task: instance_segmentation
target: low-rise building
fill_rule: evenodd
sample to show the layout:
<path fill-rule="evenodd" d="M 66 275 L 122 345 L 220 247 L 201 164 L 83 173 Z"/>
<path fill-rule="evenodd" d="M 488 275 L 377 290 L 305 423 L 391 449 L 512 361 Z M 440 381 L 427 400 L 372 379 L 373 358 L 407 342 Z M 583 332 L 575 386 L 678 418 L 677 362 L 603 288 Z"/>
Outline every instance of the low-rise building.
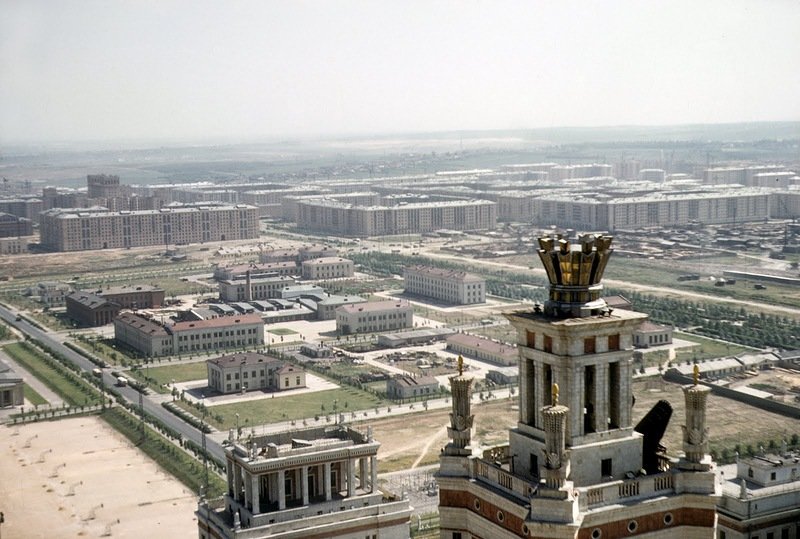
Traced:
<path fill-rule="evenodd" d="M 148 357 L 222 349 L 239 348 L 256 348 L 264 345 L 264 323 L 260 316 L 253 314 L 237 316 L 224 316 L 212 319 L 177 322 L 170 325 L 157 322 L 153 319 L 132 312 L 123 312 L 114 320 L 115 340 Z"/>
<path fill-rule="evenodd" d="M 636 348 L 647 348 L 653 346 L 672 344 L 673 331 L 673 327 L 654 323 L 649 321 L 645 321 L 633 332 L 633 343 Z"/>
<path fill-rule="evenodd" d="M 71 294 L 73 290 L 69 284 L 57 281 L 45 281 L 37 283 L 35 286 L 30 287 L 26 290 L 26 294 L 36 300 L 50 307 L 56 307 L 65 305 L 67 295 Z"/>
<path fill-rule="evenodd" d="M 165 297 L 165 291 L 161 288 L 150 285 L 141 284 L 129 285 L 112 287 L 98 291 L 96 294 L 108 300 L 118 304 L 123 308 L 128 309 L 140 309 L 155 308 L 164 305 Z"/>
<path fill-rule="evenodd" d="M 0 254 L 20 254 L 28 252 L 28 244 L 34 241 L 36 237 L 11 237 L 7 238 L 0 238 Z"/>
<path fill-rule="evenodd" d="M 507 367 L 500 367 L 489 370 L 486 375 L 486 380 L 501 386 L 512 385 L 518 384 L 519 380 L 519 370 L 517 366 L 509 366 Z"/>
<path fill-rule="evenodd" d="M 276 276 L 295 276 L 300 275 L 300 267 L 293 261 L 286 261 L 261 264 L 246 264 L 227 266 L 218 266 L 214 272 L 214 279 L 221 281 L 223 280 L 228 281 L 246 279 L 248 271 L 251 279 L 257 279 Z"/>
<path fill-rule="evenodd" d="M 447 349 L 464 356 L 481 360 L 503 366 L 517 365 L 519 354 L 517 347 L 511 344 L 495 341 L 487 338 L 465 333 L 457 333 L 447 337 Z"/>
<path fill-rule="evenodd" d="M 329 295 L 317 302 L 317 320 L 328 320 L 336 318 L 336 309 L 342 306 L 346 305 L 366 303 L 367 300 L 359 296 L 352 295 L 353 296 Z"/>
<path fill-rule="evenodd" d="M 484 303 L 486 299 L 486 287 L 484 278 L 461 271 L 444 269 L 427 266 L 418 265 L 405 268 L 403 276 L 405 281 L 405 289 L 406 293 L 423 296 L 455 304 L 467 304 Z"/>
<path fill-rule="evenodd" d="M 294 284 L 289 286 L 285 286 L 280 293 L 280 298 L 286 300 L 292 300 L 308 296 L 315 297 L 324 297 L 325 293 L 323 288 L 312 284 Z"/>
<path fill-rule="evenodd" d="M 348 259 L 337 257 L 322 257 L 309 260 L 302 261 L 302 277 L 309 280 L 332 279 L 350 277 L 354 276 L 354 263 Z"/>
<path fill-rule="evenodd" d="M 306 387 L 306 371 L 268 355 L 251 352 L 220 356 L 206 361 L 209 387 L 223 394 L 255 390 L 278 391 Z"/>
<path fill-rule="evenodd" d="M 66 313 L 68 317 L 82 327 L 93 327 L 100 326 L 111 323 L 119 313 L 122 307 L 118 303 L 109 300 L 97 294 L 83 291 L 76 291 L 66 297 Z"/>
<path fill-rule="evenodd" d="M 237 302 L 280 298 L 282 290 L 289 285 L 293 285 L 295 282 L 294 277 L 277 275 L 268 277 L 239 279 L 233 280 L 222 280 L 218 282 L 219 296 L 221 300 L 231 302 Z"/>
<path fill-rule="evenodd" d="M 773 453 L 761 453 L 754 457 L 738 459 L 738 463 L 720 467 L 719 475 L 722 483 L 722 496 L 717 506 L 718 522 L 718 537 L 722 539 L 797 539 L 800 535 L 800 452 L 783 449 Z"/>
<path fill-rule="evenodd" d="M 24 391 L 23 393 L 24 382 L 22 377 L 11 369 L 8 365 L 0 360 L 0 408 L 15 406 L 22 406 L 24 403 Z"/>
<path fill-rule="evenodd" d="M 222 498 L 201 502 L 196 513 L 200 539 L 254 539 L 270 537 L 285 539 L 352 539 L 359 538 L 403 539 L 409 537 L 409 520 L 411 512 L 408 500 L 387 501 L 377 486 L 377 454 L 380 444 L 372 438 L 370 426 L 364 434 L 347 425 L 309 429 L 252 437 L 246 442 L 234 442 L 225 447 L 227 491 Z"/>
<path fill-rule="evenodd" d="M 344 335 L 371 332 L 375 332 L 411 328 L 413 324 L 413 309 L 407 301 L 385 300 L 386 301 L 370 302 L 357 304 L 345 305 L 336 309 L 336 320 L 337 332 Z"/>
<path fill-rule="evenodd" d="M 437 379 L 431 376 L 414 376 L 407 374 L 395 375 L 387 380 L 387 397 L 391 399 L 401 400 L 433 397 L 439 395 L 439 383 Z"/>

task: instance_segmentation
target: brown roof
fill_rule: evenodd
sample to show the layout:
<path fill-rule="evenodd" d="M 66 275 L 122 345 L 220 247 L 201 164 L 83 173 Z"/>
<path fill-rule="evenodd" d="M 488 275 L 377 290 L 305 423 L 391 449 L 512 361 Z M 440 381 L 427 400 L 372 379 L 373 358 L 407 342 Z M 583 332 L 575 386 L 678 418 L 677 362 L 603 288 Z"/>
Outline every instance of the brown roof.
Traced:
<path fill-rule="evenodd" d="M 280 362 L 280 360 L 271 356 L 252 352 L 245 353 L 239 353 L 221 356 L 216 358 L 207 360 L 208 363 L 212 363 L 222 368 L 226 367 L 243 365 L 244 366 L 249 366 L 257 364 L 262 364 Z"/>
<path fill-rule="evenodd" d="M 518 354 L 516 347 L 512 344 L 494 341 L 493 340 L 465 333 L 458 333 L 447 337 L 447 344 L 454 343 L 474 348 L 479 348 L 487 352 L 500 356 L 516 359 Z"/>
<path fill-rule="evenodd" d="M 185 331 L 193 329 L 218 328 L 230 327 L 239 324 L 243 325 L 248 324 L 263 324 L 262 318 L 256 314 L 249 314 L 235 317 L 227 316 L 207 320 L 195 321 L 177 322 L 171 328 L 175 332 Z"/>
<path fill-rule="evenodd" d="M 131 312 L 122 312 L 115 318 L 115 322 L 119 321 L 120 322 L 133 327 L 145 333 L 153 335 L 169 336 L 169 331 L 165 327 L 151 319 L 147 318 Z"/>
<path fill-rule="evenodd" d="M 418 386 L 422 386 L 435 384 L 439 384 L 438 380 L 432 376 L 418 376 L 414 377 L 410 375 L 396 375 L 392 378 L 396 383 L 407 387 Z"/>
<path fill-rule="evenodd" d="M 402 300 L 385 300 L 383 301 L 371 302 L 346 305 L 338 308 L 348 312 L 370 312 L 400 308 L 410 308 L 408 301 Z"/>

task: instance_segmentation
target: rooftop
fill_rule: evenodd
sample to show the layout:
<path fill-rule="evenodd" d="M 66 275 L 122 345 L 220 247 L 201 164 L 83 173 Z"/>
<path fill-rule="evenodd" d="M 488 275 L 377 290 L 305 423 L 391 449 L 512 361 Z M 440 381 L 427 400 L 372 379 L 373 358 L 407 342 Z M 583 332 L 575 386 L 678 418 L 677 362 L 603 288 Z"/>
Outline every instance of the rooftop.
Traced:
<path fill-rule="evenodd" d="M 339 308 L 349 313 L 366 312 L 377 312 L 386 310 L 401 309 L 411 309 L 410 305 L 407 301 L 401 300 L 387 300 L 383 301 L 371 302 L 345 305 Z"/>
<path fill-rule="evenodd" d="M 462 271 L 439 268 L 421 265 L 416 265 L 406 268 L 406 272 L 413 272 L 432 277 L 457 280 L 463 282 L 471 282 L 475 283 L 480 282 L 485 282 L 485 279 L 475 275 Z"/>
<path fill-rule="evenodd" d="M 179 322 L 175 323 L 172 327 L 173 332 L 187 331 L 194 329 L 223 328 L 238 325 L 258 324 L 263 325 L 263 320 L 259 315 L 253 314 L 238 316 L 227 316 L 214 319 L 198 321 Z"/>
<path fill-rule="evenodd" d="M 208 363 L 212 363 L 222 368 L 234 366 L 249 366 L 258 364 L 262 364 L 280 362 L 280 360 L 271 356 L 252 352 L 247 352 L 221 356 L 219 357 L 207 360 Z"/>

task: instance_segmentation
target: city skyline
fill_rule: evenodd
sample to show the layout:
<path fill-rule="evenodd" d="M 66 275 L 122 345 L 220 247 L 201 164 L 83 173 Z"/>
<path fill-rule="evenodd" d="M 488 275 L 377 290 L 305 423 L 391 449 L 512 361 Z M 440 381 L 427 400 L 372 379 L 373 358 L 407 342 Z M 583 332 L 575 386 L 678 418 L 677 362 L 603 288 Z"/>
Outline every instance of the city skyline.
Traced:
<path fill-rule="evenodd" d="M 499 4 L 421 3 L 275 3 L 191 4 L 191 13 L 183 2 L 49 4 L 42 2 L 8 3 L 0 9 L 0 143 L 119 139 L 224 139 L 472 130 L 519 129 L 564 126 L 657 125 L 798 120 L 800 107 L 794 96 L 800 94 L 800 39 L 792 29 L 800 14 L 800 7 L 792 2 L 675 3 L 655 9 L 627 1 L 606 5 L 584 2 L 553 5 L 508 2 Z"/>

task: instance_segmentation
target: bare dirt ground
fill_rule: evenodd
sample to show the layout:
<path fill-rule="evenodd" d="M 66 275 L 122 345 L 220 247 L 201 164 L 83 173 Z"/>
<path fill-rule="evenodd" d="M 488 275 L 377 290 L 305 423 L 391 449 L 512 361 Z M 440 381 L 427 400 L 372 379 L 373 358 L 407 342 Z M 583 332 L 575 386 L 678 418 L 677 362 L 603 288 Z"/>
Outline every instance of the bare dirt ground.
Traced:
<path fill-rule="evenodd" d="M 446 427 L 449 423 L 449 408 L 416 414 L 368 422 L 373 428 L 375 439 L 383 443 L 378 455 L 381 473 L 413 469 L 437 462 L 440 449 L 447 443 Z M 708 424 L 712 447 L 732 449 L 735 444 L 767 445 L 770 439 L 779 440 L 800 432 L 800 421 L 755 408 L 733 400 L 711 395 L 708 402 Z M 662 442 L 671 456 L 676 456 L 682 449 L 682 426 L 685 422 L 685 409 L 683 393 L 680 385 L 669 383 L 657 378 L 636 380 L 633 385 L 636 402 L 632 412 L 634 425 L 661 399 L 667 400 L 673 408 L 673 414 Z M 472 406 L 475 417 L 474 441 L 486 446 L 501 444 L 508 441 L 508 430 L 517 424 L 517 397 Z"/>
<path fill-rule="evenodd" d="M 195 517 L 196 497 L 179 482 L 165 473 L 151 460 L 132 446 L 130 442 L 96 417 L 81 417 L 53 422 L 43 422 L 20 427 L 0 428 L 0 509 L 4 512 L 5 522 L 2 526 L 2 538 L 9 539 L 100 537 L 192 537 L 197 535 Z"/>

